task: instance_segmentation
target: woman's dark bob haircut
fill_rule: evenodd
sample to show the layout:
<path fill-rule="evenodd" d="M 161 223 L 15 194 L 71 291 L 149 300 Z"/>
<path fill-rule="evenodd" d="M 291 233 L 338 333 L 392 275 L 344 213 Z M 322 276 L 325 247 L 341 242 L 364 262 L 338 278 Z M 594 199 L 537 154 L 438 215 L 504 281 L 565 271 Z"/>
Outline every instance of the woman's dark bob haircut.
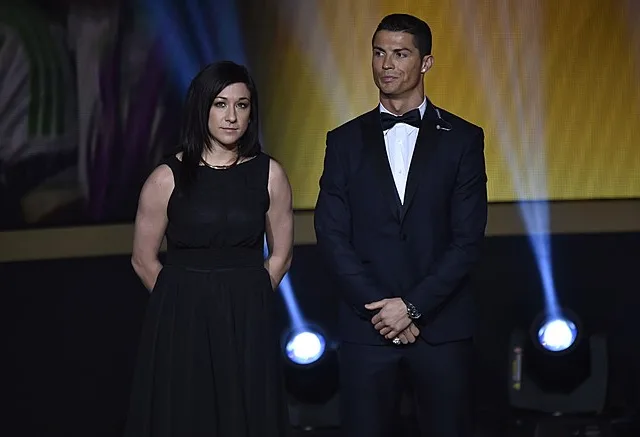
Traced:
<path fill-rule="evenodd" d="M 250 110 L 249 123 L 246 131 L 238 142 L 238 159 L 256 156 L 261 150 L 259 139 L 259 120 L 258 97 L 256 86 L 246 67 L 230 61 L 221 61 L 207 65 L 192 81 L 188 90 L 184 107 L 180 138 L 179 149 L 182 153 L 182 169 L 181 174 L 188 186 L 195 178 L 197 169 L 203 162 L 203 152 L 207 149 L 211 150 L 213 139 L 208 126 L 210 109 L 216 96 L 228 86 L 237 83 L 245 83 L 250 93 Z"/>

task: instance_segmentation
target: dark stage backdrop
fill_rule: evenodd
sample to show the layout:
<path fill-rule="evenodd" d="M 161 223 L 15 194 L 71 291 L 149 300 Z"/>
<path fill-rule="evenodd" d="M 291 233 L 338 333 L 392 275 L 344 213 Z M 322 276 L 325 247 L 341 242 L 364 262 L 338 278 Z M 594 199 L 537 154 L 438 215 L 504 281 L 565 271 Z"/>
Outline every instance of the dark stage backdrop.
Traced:
<path fill-rule="evenodd" d="M 140 328 L 144 314 L 147 295 L 132 271 L 127 256 L 0 264 L 0 288 L 2 292 L 6 339 L 3 343 L 3 359 L 8 365 L 2 386 L 8 401 L 7 420 L 0 423 L 0 433 L 13 435 L 118 436 L 126 415 L 129 387 Z M 621 408 L 627 403 L 638 405 L 637 395 L 640 391 L 640 326 L 637 322 L 640 300 L 637 270 L 640 265 L 640 234 L 569 235 L 553 237 L 553 261 L 560 300 L 580 315 L 588 329 L 609 333 L 611 364 L 609 408 Z M 485 416 L 500 421 L 507 417 L 506 398 L 507 340 L 511 327 L 527 323 L 543 307 L 538 276 L 526 237 L 493 237 L 487 239 L 484 256 L 476 274 L 479 313 L 476 346 L 477 409 Z M 319 259 L 315 246 L 296 246 L 291 279 L 304 315 L 327 330 L 330 336 L 335 333 L 336 293 Z M 280 326 L 284 331 L 288 321 L 283 303 L 280 307 Z"/>

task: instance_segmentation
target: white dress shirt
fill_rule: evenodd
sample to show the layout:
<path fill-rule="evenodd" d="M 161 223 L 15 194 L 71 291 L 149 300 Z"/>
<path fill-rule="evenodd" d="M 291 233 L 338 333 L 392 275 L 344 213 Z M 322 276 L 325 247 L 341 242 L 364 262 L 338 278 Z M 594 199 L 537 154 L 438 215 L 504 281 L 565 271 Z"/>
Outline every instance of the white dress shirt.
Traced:
<path fill-rule="evenodd" d="M 404 200 L 408 173 L 414 151 L 419 129 L 405 123 L 397 123 L 390 129 L 383 131 L 387 155 L 399 198 L 404 205 Z M 426 97 L 418 108 L 422 117 L 424 116 L 427 101 Z M 381 112 L 385 112 L 394 115 L 380 103 L 379 107 Z"/>

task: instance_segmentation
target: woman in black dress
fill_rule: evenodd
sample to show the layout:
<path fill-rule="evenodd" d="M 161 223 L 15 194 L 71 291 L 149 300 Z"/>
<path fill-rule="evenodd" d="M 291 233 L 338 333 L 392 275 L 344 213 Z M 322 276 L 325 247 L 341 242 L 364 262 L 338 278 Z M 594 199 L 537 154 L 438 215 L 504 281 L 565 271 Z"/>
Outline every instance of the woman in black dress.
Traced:
<path fill-rule="evenodd" d="M 152 172 L 141 191 L 136 219 L 132 261 L 135 271 L 151 293 L 141 337 L 125 435 L 138 437 L 159 436 L 278 437 L 288 434 L 289 423 L 280 367 L 280 347 L 274 327 L 275 289 L 290 266 L 293 242 L 293 222 L 291 189 L 283 168 L 260 149 L 257 90 L 245 67 L 229 62 L 220 62 L 208 66 L 195 77 L 188 90 L 179 153 L 167 159 Z M 163 266 L 157 257 L 164 235 L 167 240 L 167 255 Z M 266 233 L 270 255 L 265 260 L 262 249 Z"/>

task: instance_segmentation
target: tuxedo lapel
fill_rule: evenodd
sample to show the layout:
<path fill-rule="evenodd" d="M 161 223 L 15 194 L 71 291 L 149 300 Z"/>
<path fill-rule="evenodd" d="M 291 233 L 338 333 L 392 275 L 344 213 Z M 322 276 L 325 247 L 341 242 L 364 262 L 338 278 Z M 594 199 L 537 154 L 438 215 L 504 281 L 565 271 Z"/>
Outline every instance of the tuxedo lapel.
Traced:
<path fill-rule="evenodd" d="M 400 220 L 400 215 L 401 203 L 396 189 L 387 154 L 380 120 L 379 109 L 376 108 L 364 116 L 362 124 L 362 131 L 364 144 L 364 148 L 371 157 L 377 175 L 379 179 L 378 184 L 387 203 L 394 218 Z"/>
<path fill-rule="evenodd" d="M 427 106 L 418 135 L 407 178 L 404 203 L 401 212 L 400 220 L 402 221 L 410 207 L 418 187 L 426 172 L 430 157 L 432 153 L 436 148 L 440 139 L 442 130 L 440 128 L 438 117 L 435 107 L 428 101 Z"/>

